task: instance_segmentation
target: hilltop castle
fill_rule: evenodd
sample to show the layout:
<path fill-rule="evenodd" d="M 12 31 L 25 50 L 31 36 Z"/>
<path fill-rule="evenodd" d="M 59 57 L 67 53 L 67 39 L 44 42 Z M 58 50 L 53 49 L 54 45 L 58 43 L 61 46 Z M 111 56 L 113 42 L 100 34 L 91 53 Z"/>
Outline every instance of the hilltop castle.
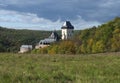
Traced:
<path fill-rule="evenodd" d="M 35 49 L 43 48 L 49 46 L 51 43 L 59 41 L 60 39 L 65 40 L 71 39 L 73 35 L 74 30 L 74 26 L 69 22 L 71 21 L 68 21 L 64 22 L 64 23 L 61 28 L 61 37 L 58 35 L 56 31 L 53 31 L 49 37 L 42 40 L 40 40 L 40 41 L 35 47 Z M 20 48 L 20 52 L 18 53 L 24 53 L 29 51 L 32 50 L 32 45 L 22 45 Z"/>
<path fill-rule="evenodd" d="M 61 37 L 58 35 L 56 31 L 53 31 L 52 33 L 49 37 L 42 40 L 39 40 L 41 41 L 37 44 L 39 45 L 36 45 L 35 49 L 36 47 L 36 49 L 43 48 L 50 45 L 52 43 L 60 40 L 60 39 L 64 40 L 71 39 L 73 35 L 74 30 L 74 26 L 69 22 L 71 21 L 68 21 L 64 22 L 64 23 L 61 28 Z"/>

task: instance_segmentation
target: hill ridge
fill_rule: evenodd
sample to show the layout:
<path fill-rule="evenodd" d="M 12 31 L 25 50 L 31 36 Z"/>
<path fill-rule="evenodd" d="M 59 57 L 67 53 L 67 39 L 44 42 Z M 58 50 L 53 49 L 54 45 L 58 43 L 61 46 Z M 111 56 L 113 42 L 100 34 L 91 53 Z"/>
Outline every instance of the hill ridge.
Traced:
<path fill-rule="evenodd" d="M 62 54 L 71 53 L 76 53 L 74 54 L 81 53 L 91 53 L 108 52 L 113 52 L 120 51 L 120 17 L 117 17 L 111 21 L 108 22 L 97 27 L 94 26 L 88 29 L 83 30 L 79 30 L 75 31 L 75 34 L 72 40 L 64 41 L 63 41 L 56 43 L 49 47 L 43 50 L 46 50 L 46 53 L 64 53 Z M 20 45 L 25 44 L 30 44 L 34 45 L 42 39 L 43 39 L 49 36 L 51 32 L 52 31 L 46 31 L 22 30 L 11 29 L 0 27 L 0 52 L 18 52 L 19 50 Z M 40 53 L 42 53 L 43 49 L 39 50 L 41 51 L 37 51 Z"/>

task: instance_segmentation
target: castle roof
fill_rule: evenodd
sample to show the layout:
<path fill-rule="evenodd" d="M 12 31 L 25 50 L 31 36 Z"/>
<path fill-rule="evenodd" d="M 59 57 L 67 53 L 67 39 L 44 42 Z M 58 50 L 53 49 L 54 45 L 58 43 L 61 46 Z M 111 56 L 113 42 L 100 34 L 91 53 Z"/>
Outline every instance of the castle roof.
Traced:
<path fill-rule="evenodd" d="M 56 31 L 53 31 L 51 35 L 48 37 L 51 39 L 58 39 L 59 37 Z"/>
<path fill-rule="evenodd" d="M 47 38 L 45 38 L 45 39 L 40 41 L 39 43 L 51 43 L 59 40 L 60 38 L 56 31 L 53 31 L 51 35 Z"/>
<path fill-rule="evenodd" d="M 62 25 L 61 29 L 74 29 L 74 26 L 69 22 L 71 21 L 67 21 L 65 23 L 64 21 L 63 27 Z"/>

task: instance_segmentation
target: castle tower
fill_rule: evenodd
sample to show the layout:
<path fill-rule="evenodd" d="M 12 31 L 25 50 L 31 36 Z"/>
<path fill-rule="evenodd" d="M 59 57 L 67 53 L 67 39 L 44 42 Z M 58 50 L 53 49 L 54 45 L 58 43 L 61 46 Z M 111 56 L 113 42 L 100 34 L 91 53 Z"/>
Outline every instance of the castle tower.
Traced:
<path fill-rule="evenodd" d="M 73 25 L 69 22 L 71 21 L 68 21 L 64 22 L 64 23 L 62 27 L 61 26 L 62 34 L 62 40 L 71 39 L 73 35 L 74 30 L 74 26 L 71 26 Z"/>

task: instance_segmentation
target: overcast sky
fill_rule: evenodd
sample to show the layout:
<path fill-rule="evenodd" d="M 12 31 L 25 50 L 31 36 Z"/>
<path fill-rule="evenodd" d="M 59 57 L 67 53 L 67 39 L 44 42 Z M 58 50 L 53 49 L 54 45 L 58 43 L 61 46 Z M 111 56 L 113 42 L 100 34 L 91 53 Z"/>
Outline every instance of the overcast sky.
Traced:
<path fill-rule="evenodd" d="M 120 0 L 0 0 L 0 26 L 11 28 L 22 29 L 42 30 L 52 30 L 56 29 L 57 30 L 61 29 L 61 27 L 64 21 L 69 20 L 75 27 L 75 29 L 83 29 L 99 25 L 110 20 L 111 20 L 117 16 L 120 16 Z"/>

